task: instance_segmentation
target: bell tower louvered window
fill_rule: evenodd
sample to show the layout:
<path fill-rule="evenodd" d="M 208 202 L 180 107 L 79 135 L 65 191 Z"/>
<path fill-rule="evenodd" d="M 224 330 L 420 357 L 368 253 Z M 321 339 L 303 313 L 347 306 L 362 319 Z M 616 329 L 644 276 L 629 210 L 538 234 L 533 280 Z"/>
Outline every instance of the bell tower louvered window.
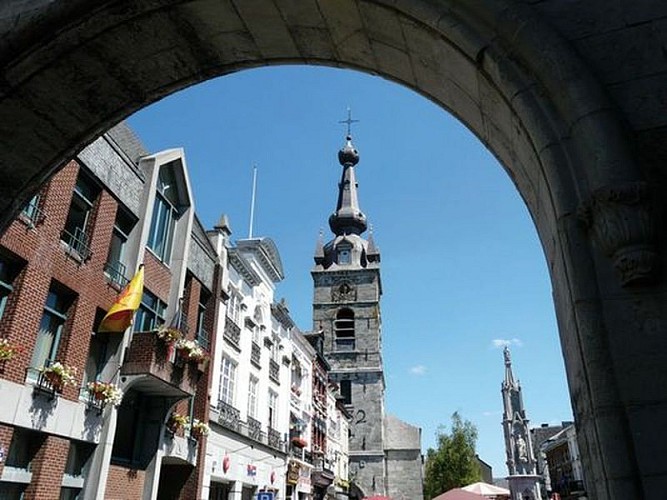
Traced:
<path fill-rule="evenodd" d="M 335 350 L 340 351 L 351 351 L 355 350 L 355 327 L 354 312 L 350 309 L 342 309 L 338 311 L 334 324 L 335 344 Z"/>

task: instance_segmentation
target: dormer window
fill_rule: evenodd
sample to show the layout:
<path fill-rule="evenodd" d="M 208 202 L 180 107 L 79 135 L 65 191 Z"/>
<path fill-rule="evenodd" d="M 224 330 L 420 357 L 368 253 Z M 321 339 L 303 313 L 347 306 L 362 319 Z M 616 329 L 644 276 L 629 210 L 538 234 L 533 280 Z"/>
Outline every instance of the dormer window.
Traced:
<path fill-rule="evenodd" d="M 351 247 L 348 245 L 342 245 L 338 247 L 337 257 L 337 261 L 339 265 L 346 265 L 351 263 Z"/>

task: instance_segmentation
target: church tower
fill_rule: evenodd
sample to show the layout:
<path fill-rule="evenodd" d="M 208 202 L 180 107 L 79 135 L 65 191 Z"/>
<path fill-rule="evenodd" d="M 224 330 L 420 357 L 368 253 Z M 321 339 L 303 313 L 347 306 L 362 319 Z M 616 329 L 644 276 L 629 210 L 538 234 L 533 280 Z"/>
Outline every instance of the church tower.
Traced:
<path fill-rule="evenodd" d="M 350 480 L 356 487 L 351 488 L 351 498 L 387 494 L 387 478 L 384 447 L 385 419 L 384 405 L 385 385 L 381 352 L 381 330 L 380 299 L 382 291 L 380 273 L 380 255 L 371 235 L 366 239 L 362 236 L 367 228 L 367 220 L 359 205 L 355 169 L 359 161 L 359 155 L 348 132 L 344 147 L 337 153 L 342 170 L 336 209 L 329 219 L 329 226 L 334 236 L 326 245 L 321 234 L 317 244 L 312 272 L 314 287 L 313 318 L 314 330 L 323 336 L 324 354 L 332 369 L 330 375 L 331 380 L 339 385 L 341 394 L 354 417 L 350 425 Z"/>
<path fill-rule="evenodd" d="M 509 486 L 512 500 L 541 500 L 539 481 L 540 476 L 536 474 L 536 460 L 534 456 L 528 425 L 529 421 L 524 408 L 520 383 L 514 379 L 509 348 L 504 347 L 505 377 L 501 387 L 504 411 L 503 418 L 503 426 L 506 450 Z"/>

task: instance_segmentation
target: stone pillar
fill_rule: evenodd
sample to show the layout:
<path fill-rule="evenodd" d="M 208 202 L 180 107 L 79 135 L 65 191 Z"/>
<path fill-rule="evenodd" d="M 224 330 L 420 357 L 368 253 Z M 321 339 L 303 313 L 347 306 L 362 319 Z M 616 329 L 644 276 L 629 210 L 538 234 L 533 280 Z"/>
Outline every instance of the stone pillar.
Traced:
<path fill-rule="evenodd" d="M 145 472 L 144 488 L 143 491 L 142 500 L 157 500 L 159 485 L 161 462 L 164 453 L 160 446 L 149 464 Z"/>
<path fill-rule="evenodd" d="M 239 481 L 236 481 L 232 483 L 232 484 L 228 498 L 230 500 L 242 500 L 242 497 L 243 483 Z"/>

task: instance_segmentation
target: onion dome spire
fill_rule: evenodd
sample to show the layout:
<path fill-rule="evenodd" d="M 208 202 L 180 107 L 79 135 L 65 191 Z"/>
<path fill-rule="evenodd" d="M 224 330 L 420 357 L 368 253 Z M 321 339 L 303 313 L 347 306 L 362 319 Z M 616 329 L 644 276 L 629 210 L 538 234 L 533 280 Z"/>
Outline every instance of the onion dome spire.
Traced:
<path fill-rule="evenodd" d="M 359 155 L 352 142 L 352 137 L 348 134 L 346 138 L 346 143 L 342 149 L 338 152 L 338 159 L 343 169 L 341 180 L 339 184 L 339 193 L 336 211 L 329 217 L 329 225 L 333 233 L 339 236 L 346 234 L 355 234 L 359 235 L 365 231 L 367 227 L 366 217 L 361 211 L 359 205 L 357 191 L 358 185 L 356 181 L 355 170 L 355 166 L 359 160 Z"/>

